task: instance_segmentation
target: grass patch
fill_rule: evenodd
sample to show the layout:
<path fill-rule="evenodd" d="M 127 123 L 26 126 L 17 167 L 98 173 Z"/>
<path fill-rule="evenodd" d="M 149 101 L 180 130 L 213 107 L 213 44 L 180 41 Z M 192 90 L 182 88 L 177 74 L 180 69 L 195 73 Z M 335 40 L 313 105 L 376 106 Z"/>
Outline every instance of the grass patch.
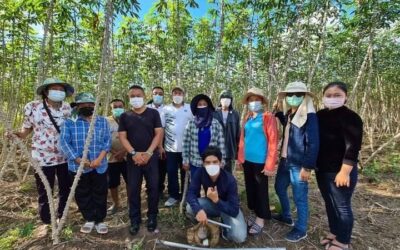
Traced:
<path fill-rule="evenodd" d="M 0 249 L 4 250 L 13 249 L 14 249 L 14 244 L 19 240 L 24 238 L 28 238 L 32 235 L 34 228 L 34 224 L 30 222 L 22 226 L 9 230 L 0 236 Z"/>
<path fill-rule="evenodd" d="M 73 230 L 71 225 L 67 225 L 62 231 L 61 234 L 61 238 L 67 241 L 71 240 L 73 237 Z"/>
<path fill-rule="evenodd" d="M 373 183 L 374 182 L 378 183 L 384 180 L 392 178 L 396 181 L 400 181 L 400 153 L 394 152 L 379 160 L 375 160 L 370 164 L 364 167 L 362 170 L 363 175 L 367 177 L 369 182 Z"/>
<path fill-rule="evenodd" d="M 27 181 L 23 183 L 22 183 L 20 187 L 19 188 L 19 192 L 26 193 L 28 193 L 34 190 L 34 184 L 32 182 L 28 181 Z"/>

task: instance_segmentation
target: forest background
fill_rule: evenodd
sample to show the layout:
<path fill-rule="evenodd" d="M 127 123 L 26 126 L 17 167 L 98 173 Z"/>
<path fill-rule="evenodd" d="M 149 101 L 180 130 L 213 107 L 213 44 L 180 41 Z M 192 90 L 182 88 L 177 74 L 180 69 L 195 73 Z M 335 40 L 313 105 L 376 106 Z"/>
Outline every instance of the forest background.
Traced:
<path fill-rule="evenodd" d="M 248 88 L 255 86 L 263 89 L 269 101 L 268 108 L 275 101 L 277 92 L 289 82 L 297 80 L 304 81 L 317 96 L 316 103 L 321 109 L 321 89 L 328 81 L 339 80 L 348 83 L 350 91 L 348 106 L 360 114 L 364 122 L 364 138 L 360 167 L 369 191 L 384 189 L 386 194 L 378 194 L 386 203 L 372 201 L 360 204 L 374 212 L 380 205 L 383 212 L 392 215 L 399 215 L 399 205 L 400 156 L 398 142 L 400 135 L 400 19 L 400 1 L 366 0 L 351 1 L 317 0 L 313 1 L 255 0 L 159 0 L 155 1 L 117 0 L 102 1 L 98 0 L 1 0 L 0 8 L 0 133 L 20 127 L 24 105 L 35 98 L 35 90 L 47 77 L 54 76 L 67 81 L 75 87 L 77 92 L 88 91 L 96 94 L 99 103 L 103 104 L 99 109 L 100 114 L 109 115 L 108 102 L 114 98 L 126 98 L 127 88 L 134 83 L 145 87 L 149 98 L 152 86 L 163 86 L 167 92 L 166 103 L 171 101 L 168 94 L 173 86 L 179 85 L 187 89 L 187 100 L 199 93 L 207 93 L 217 103 L 219 91 L 229 89 L 234 93 L 236 109 L 243 110 L 240 100 Z M 29 164 L 29 155 L 23 154 L 21 147 L 1 137 L 0 180 L 11 189 L 3 189 L 1 209 L 8 213 L 19 207 L 15 213 L 20 215 L 23 219 L 0 229 L 1 239 L 9 239 L 12 235 L 29 234 L 34 230 L 32 202 L 22 202 L 28 196 L 35 193 L 30 172 L 25 170 Z M 32 212 L 31 217 L 19 214 L 27 210 Z M 369 214 L 366 218 L 371 223 L 377 223 Z M 15 203 L 10 202 L 9 195 L 14 195 Z M 11 240 L 11 245 L 23 243 Z M 11 190 L 20 190 L 11 194 L 6 193 Z M 0 222 L 7 219 L 0 214 Z"/>

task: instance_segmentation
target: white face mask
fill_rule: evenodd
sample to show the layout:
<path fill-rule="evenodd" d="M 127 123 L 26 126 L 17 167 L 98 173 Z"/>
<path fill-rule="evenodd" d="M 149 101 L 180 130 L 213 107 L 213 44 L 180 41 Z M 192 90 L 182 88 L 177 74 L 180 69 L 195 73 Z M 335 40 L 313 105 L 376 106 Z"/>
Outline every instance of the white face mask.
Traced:
<path fill-rule="evenodd" d="M 216 176 L 220 171 L 220 167 L 221 166 L 212 164 L 210 165 L 206 165 L 205 167 L 207 172 L 209 176 Z"/>
<path fill-rule="evenodd" d="M 323 101 L 324 106 L 329 109 L 335 109 L 341 107 L 345 104 L 346 98 L 344 97 L 323 97 L 322 101 Z"/>
<path fill-rule="evenodd" d="M 177 96 L 173 96 L 173 102 L 178 105 L 180 105 L 183 101 L 183 96 L 181 96 L 175 95 Z"/>
<path fill-rule="evenodd" d="M 64 100 L 66 96 L 66 95 L 65 91 L 55 90 L 49 90 L 48 93 L 48 98 L 52 101 L 56 102 L 60 102 Z"/>
<path fill-rule="evenodd" d="M 229 107 L 231 104 L 231 99 L 229 98 L 221 98 L 220 102 L 222 107 Z"/>
<path fill-rule="evenodd" d="M 144 104 L 144 98 L 142 97 L 132 97 L 134 98 L 130 98 L 130 104 L 133 108 L 137 109 L 142 107 Z"/>

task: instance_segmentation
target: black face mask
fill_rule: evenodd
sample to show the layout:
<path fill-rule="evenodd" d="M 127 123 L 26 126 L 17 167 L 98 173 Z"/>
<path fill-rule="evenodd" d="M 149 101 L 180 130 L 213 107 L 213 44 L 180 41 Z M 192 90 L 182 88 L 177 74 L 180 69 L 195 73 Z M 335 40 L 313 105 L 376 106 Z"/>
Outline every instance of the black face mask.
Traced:
<path fill-rule="evenodd" d="M 94 111 L 94 107 L 83 107 L 79 109 L 78 112 L 79 115 L 86 117 L 92 116 Z"/>

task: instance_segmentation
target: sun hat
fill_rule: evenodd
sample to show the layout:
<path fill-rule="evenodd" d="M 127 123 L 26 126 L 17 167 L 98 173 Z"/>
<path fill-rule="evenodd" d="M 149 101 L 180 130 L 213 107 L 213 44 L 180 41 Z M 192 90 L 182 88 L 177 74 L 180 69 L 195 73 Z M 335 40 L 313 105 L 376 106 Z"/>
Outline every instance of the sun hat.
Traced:
<path fill-rule="evenodd" d="M 62 85 L 64 88 L 66 92 L 66 97 L 71 96 L 74 92 L 74 88 L 68 83 L 57 78 L 47 78 L 37 89 L 36 91 L 37 95 L 43 95 L 43 94 L 47 87 L 53 84 L 55 84 Z"/>
<path fill-rule="evenodd" d="M 314 97 L 314 94 L 310 92 L 305 84 L 306 83 L 304 83 L 300 81 L 296 81 L 288 84 L 285 88 L 285 90 L 279 92 L 278 94 L 280 98 L 284 98 L 285 97 L 287 93 L 304 93 L 312 97 Z"/>
<path fill-rule="evenodd" d="M 261 89 L 254 87 L 253 87 L 249 89 L 243 98 L 242 101 L 243 104 L 247 104 L 247 101 L 250 96 L 258 96 L 262 98 L 263 99 L 263 103 L 266 103 L 267 101 L 266 97 L 264 95 L 263 91 Z"/>
<path fill-rule="evenodd" d="M 75 102 L 76 104 L 83 103 L 95 103 L 95 101 L 96 101 L 94 97 L 91 93 L 84 92 L 82 93 L 77 94 L 75 98 Z"/>

